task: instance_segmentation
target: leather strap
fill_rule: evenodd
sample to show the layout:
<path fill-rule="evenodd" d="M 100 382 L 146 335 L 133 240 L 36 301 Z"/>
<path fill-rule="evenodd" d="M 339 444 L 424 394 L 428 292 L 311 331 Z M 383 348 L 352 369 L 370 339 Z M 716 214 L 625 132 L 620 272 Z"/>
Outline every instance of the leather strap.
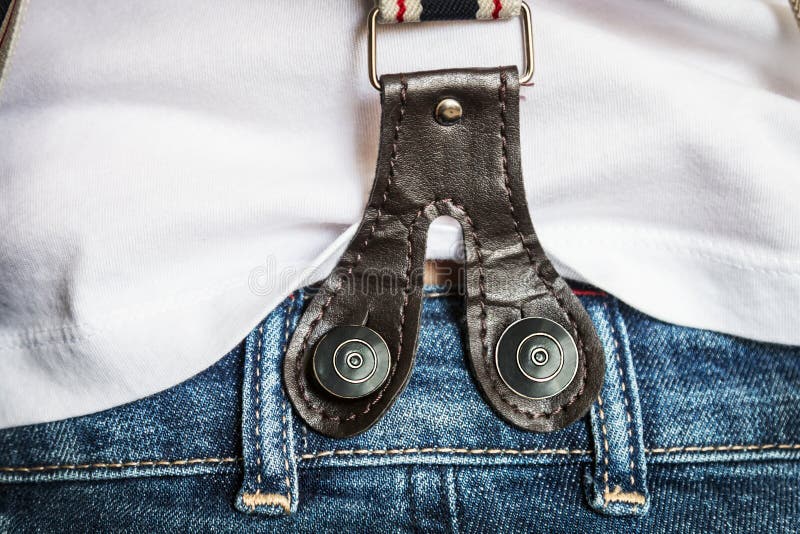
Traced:
<path fill-rule="evenodd" d="M 511 67 L 499 69 L 437 71 L 383 77 L 381 141 L 374 186 L 358 232 L 344 253 L 336 270 L 328 277 L 302 317 L 288 349 L 284 366 L 285 386 L 300 416 L 316 431 L 335 437 L 346 437 L 366 430 L 389 408 L 408 381 L 413 366 L 421 308 L 426 237 L 430 222 L 443 214 L 455 218 L 464 229 L 468 355 L 475 378 L 489 404 L 509 423 L 534 431 L 552 431 L 563 427 L 584 415 L 600 390 L 604 373 L 603 351 L 590 319 L 564 280 L 559 277 L 541 248 L 528 213 L 520 167 L 518 71 Z M 549 398 L 533 399 L 516 394 L 500 379 L 494 353 L 500 336 L 508 326 L 523 317 L 541 317 L 553 321 L 570 333 L 577 346 L 578 364 L 573 380 L 563 391 Z M 380 334 L 388 346 L 392 363 L 386 382 L 372 394 L 362 399 L 339 399 L 320 390 L 309 371 L 312 348 L 330 330 L 341 325 L 365 325 Z M 449 126 L 437 122 L 433 112 L 444 98 L 456 99 L 464 109 L 460 121 Z"/>
<path fill-rule="evenodd" d="M 519 15 L 520 11 L 521 0 L 376 0 L 376 5 L 379 10 L 378 22 L 383 23 L 396 23 L 441 20 L 474 19 L 494 19 L 515 17 Z"/>

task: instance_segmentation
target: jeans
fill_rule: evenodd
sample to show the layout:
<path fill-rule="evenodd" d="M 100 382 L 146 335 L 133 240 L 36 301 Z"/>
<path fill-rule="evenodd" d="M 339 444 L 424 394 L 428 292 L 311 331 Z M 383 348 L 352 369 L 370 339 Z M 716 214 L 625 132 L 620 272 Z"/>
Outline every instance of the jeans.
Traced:
<path fill-rule="evenodd" d="M 209 369 L 171 389 L 121 407 L 73 419 L 0 431 L 0 532 L 75 531 L 154 532 L 192 531 L 237 532 L 679 532 L 796 532 L 800 521 L 800 348 L 762 343 L 659 322 L 596 290 L 576 290 L 597 327 L 606 351 L 606 384 L 588 416 L 566 428 L 546 435 L 525 432 L 505 424 L 486 406 L 472 380 L 462 350 L 462 300 L 430 289 L 425 300 L 415 367 L 409 385 L 383 419 L 365 433 L 341 441 L 310 432 L 294 414 L 282 390 L 280 370 L 284 349 L 309 295 L 298 290 L 259 324 L 240 345 Z"/>

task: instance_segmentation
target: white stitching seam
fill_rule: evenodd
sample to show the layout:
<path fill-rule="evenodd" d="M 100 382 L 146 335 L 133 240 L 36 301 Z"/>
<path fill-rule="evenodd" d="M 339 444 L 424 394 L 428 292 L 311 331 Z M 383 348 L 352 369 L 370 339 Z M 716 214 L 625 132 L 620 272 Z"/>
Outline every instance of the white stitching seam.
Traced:
<path fill-rule="evenodd" d="M 438 447 L 429 447 L 425 448 L 330 450 L 301 455 L 298 460 L 307 461 L 330 456 L 380 455 L 435 454 L 509 455 L 566 455 L 590 455 L 592 451 L 580 449 L 477 449 Z M 174 460 L 158 460 L 80 464 L 43 465 L 35 466 L 0 466 L 0 472 L 13 473 L 30 473 L 59 470 L 114 469 L 145 467 L 182 466 L 201 464 L 222 464 L 243 462 L 242 457 L 233 457 L 215 458 L 211 457 Z M 777 444 L 749 445 L 680 446 L 644 449 L 647 454 L 664 455 L 702 452 L 763 452 L 771 450 L 800 450 L 800 444 Z"/>
<path fill-rule="evenodd" d="M 284 457 L 285 481 L 287 491 L 286 495 L 291 507 L 292 498 L 290 473 L 291 473 L 289 462 L 289 454 L 287 445 L 288 441 L 287 434 L 287 414 L 288 410 L 284 391 L 281 385 L 282 404 L 282 449 Z M 295 299 L 292 295 L 292 299 L 286 312 L 286 316 L 284 324 L 284 341 L 281 355 L 285 356 L 290 337 L 290 324 L 295 308 Z"/>
<path fill-rule="evenodd" d="M 314 453 L 304 454 L 300 457 L 301 461 L 332 456 L 389 456 L 419 454 L 460 454 L 483 455 L 589 455 L 592 451 L 579 449 L 476 449 L 441 447 L 430 447 L 416 448 L 392 449 L 364 449 L 332 450 L 322 451 Z"/>
<path fill-rule="evenodd" d="M 603 401 L 601 395 L 598 395 L 597 400 L 601 427 L 603 438 L 603 448 L 604 452 L 603 457 L 603 465 L 604 469 L 603 471 L 604 495 L 608 495 L 609 491 L 609 447 L 607 435 L 607 428 L 605 420 L 605 416 L 603 406 Z M 607 500 L 604 504 L 604 509 L 607 505 Z"/>
<path fill-rule="evenodd" d="M 388 456 L 414 454 L 460 454 L 483 455 L 557 455 L 572 456 L 590 455 L 593 451 L 582 449 L 504 449 L 500 448 L 484 449 L 476 449 L 441 447 L 425 447 L 427 448 L 329 450 L 300 455 L 300 459 L 304 461 L 333 456 Z M 764 445 L 729 445 L 707 446 L 678 446 L 674 447 L 645 449 L 647 454 L 673 454 L 699 452 L 738 452 L 743 451 L 756 452 L 772 450 L 800 450 L 800 444 L 766 444 Z"/>
<path fill-rule="evenodd" d="M 184 466 L 202 464 L 223 464 L 240 462 L 244 459 L 237 457 L 229 457 L 219 458 L 211 457 L 209 458 L 195 458 L 176 460 L 159 460 L 116 462 L 107 462 L 87 464 L 76 464 L 44 465 L 25 467 L 0 467 L 0 472 L 15 472 L 28 473 L 59 470 L 113 469 L 133 468 L 142 467 L 157 467 Z"/>
<path fill-rule="evenodd" d="M 635 479 L 635 472 L 636 468 L 633 429 L 634 425 L 630 405 L 623 366 L 620 354 L 621 350 L 618 337 L 617 331 L 614 325 L 615 316 L 612 316 L 611 309 L 607 301 L 603 301 L 603 305 L 608 316 L 609 324 L 611 335 L 614 345 L 614 354 L 620 379 L 621 394 L 624 402 L 626 415 L 627 431 L 629 439 L 628 443 L 630 456 L 630 480 L 631 486 L 635 488 L 636 484 Z"/>
<path fill-rule="evenodd" d="M 261 468 L 262 464 L 260 442 L 261 442 L 260 431 L 260 382 L 261 378 L 260 369 L 261 355 L 263 332 L 263 322 L 259 324 L 257 334 L 258 338 L 257 341 L 255 367 L 255 373 L 256 377 L 255 384 L 255 422 L 254 429 L 255 437 L 256 459 L 257 470 L 256 477 L 256 494 L 260 493 L 260 487 L 262 483 Z"/>

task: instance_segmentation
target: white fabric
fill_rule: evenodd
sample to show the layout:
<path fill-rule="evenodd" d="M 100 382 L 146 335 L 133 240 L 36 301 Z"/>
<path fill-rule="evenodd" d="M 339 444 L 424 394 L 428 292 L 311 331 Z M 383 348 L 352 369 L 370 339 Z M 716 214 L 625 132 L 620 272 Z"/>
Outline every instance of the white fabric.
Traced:
<path fill-rule="evenodd" d="M 367 80 L 363 2 L 321 8 L 319 2 L 104 0 L 29 1 L 0 91 L 0 428 L 90 413 L 140 398 L 181 382 L 220 359 L 292 289 L 323 276 L 341 252 L 360 216 L 373 175 L 378 139 L 379 96 Z M 645 312 L 671 322 L 775 342 L 800 344 L 800 103 L 800 36 L 786 1 L 675 0 L 660 2 L 539 0 L 533 5 L 536 47 L 536 86 L 522 89 L 521 130 L 528 201 L 541 240 L 563 274 L 595 284 Z M 520 63 L 520 25 L 518 20 L 380 27 L 380 72 Z M 457 250 L 458 228 L 443 223 L 431 235 L 430 256 L 447 257 Z"/>

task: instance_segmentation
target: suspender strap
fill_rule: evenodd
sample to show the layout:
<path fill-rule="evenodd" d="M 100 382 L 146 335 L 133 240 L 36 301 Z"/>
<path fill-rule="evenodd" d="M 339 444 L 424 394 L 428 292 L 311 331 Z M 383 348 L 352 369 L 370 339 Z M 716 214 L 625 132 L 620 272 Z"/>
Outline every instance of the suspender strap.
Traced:
<path fill-rule="evenodd" d="M 379 11 L 379 23 L 395 23 L 440 20 L 483 19 L 487 20 L 516 17 L 520 14 L 521 0 L 376 0 L 376 5 Z"/>

